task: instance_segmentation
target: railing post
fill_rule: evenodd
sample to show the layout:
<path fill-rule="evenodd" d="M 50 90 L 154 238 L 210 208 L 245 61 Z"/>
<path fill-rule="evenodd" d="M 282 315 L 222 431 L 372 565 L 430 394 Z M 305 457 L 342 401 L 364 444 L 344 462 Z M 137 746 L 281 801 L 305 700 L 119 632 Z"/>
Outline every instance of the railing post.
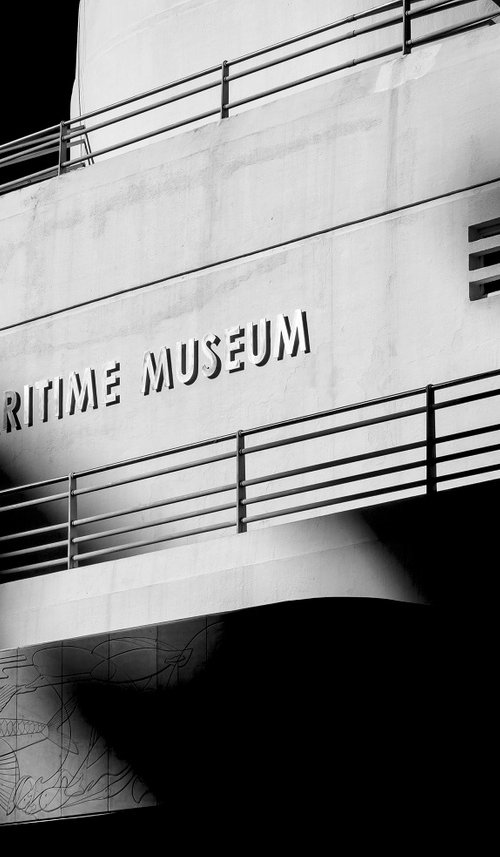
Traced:
<path fill-rule="evenodd" d="M 411 19 L 410 15 L 411 7 L 411 0 L 403 0 L 403 6 L 402 10 L 403 18 L 403 54 L 409 54 L 411 51 Z"/>
<path fill-rule="evenodd" d="M 435 408 L 435 393 L 433 385 L 429 384 L 426 389 L 426 484 L 427 482 L 426 490 L 428 494 L 436 492 L 437 488 L 436 469 L 436 431 Z"/>
<path fill-rule="evenodd" d="M 66 132 L 66 122 L 60 122 L 59 141 L 58 164 L 58 175 L 61 175 L 64 170 L 63 165 L 69 158 L 69 142 L 63 138 Z"/>
<path fill-rule="evenodd" d="M 221 67 L 221 102 L 220 119 L 229 118 L 229 83 L 228 79 L 229 69 L 229 65 L 228 61 L 224 60 Z"/>
<path fill-rule="evenodd" d="M 244 435 L 242 431 L 236 432 L 236 528 L 238 533 L 246 532 L 248 526 L 242 520 L 246 513 L 246 507 L 243 502 L 246 496 L 246 490 L 244 485 L 242 484 L 245 479 L 245 465 L 244 442 Z"/>
<path fill-rule="evenodd" d="M 76 518 L 76 496 L 73 494 L 76 487 L 76 478 L 73 473 L 70 473 L 68 477 L 68 533 L 67 542 L 68 546 L 67 561 L 67 566 L 68 570 L 75 567 L 77 563 L 73 558 L 73 549 L 72 540 L 74 532 L 74 527 L 73 522 Z"/>

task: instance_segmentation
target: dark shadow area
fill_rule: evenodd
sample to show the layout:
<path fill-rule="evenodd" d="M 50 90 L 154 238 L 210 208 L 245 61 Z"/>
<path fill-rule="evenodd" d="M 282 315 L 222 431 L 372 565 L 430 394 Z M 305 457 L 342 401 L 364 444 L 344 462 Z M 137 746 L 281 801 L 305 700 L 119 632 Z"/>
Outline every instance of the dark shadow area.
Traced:
<path fill-rule="evenodd" d="M 54 836 L 80 837 L 88 845 L 97 836 L 112 837 L 117 845 L 141 845 L 145 836 L 166 836 L 171 844 L 200 846 L 216 837 L 267 836 L 292 844 L 296 836 L 324 835 L 332 823 L 356 826 L 367 811 L 397 819 L 418 816 L 422 825 L 467 787 L 468 772 L 483 725 L 492 672 L 492 626 L 489 617 L 496 544 L 494 520 L 499 484 L 498 480 L 367 509 L 359 513 L 433 606 L 415 605 L 372 599 L 325 598 L 279 604 L 210 617 L 189 643 L 175 643 L 195 633 L 177 630 L 206 620 L 192 620 L 67 643 L 77 661 L 69 661 L 63 644 L 64 681 L 69 682 L 64 698 L 109 750 L 139 778 L 158 805 L 76 818 L 68 818 L 1 827 L 1 842 L 44 845 Z M 152 645 L 139 651 L 151 668 L 120 654 L 120 645 L 130 646 L 131 633 L 141 641 L 148 633 Z M 143 674 L 155 679 L 144 683 Z"/>
<path fill-rule="evenodd" d="M 387 503 L 352 512 L 335 513 L 341 516 L 359 515 L 390 554 L 398 560 L 402 575 L 409 574 L 426 602 L 445 607 L 481 605 L 485 593 L 490 587 L 492 563 L 496 550 L 495 510 L 500 490 L 500 479 Z M 63 542 L 67 534 L 66 528 L 0 543 L 0 553 L 32 548 L 61 541 L 61 547 L 51 550 L 38 550 L 20 557 L 0 559 L 0 582 L 16 579 L 21 575 L 6 573 L 6 569 L 19 565 L 58 559 L 66 555 L 67 547 Z M 67 520 L 67 501 L 63 499 L 43 506 L 32 506 L 1 514 L 0 533 L 16 533 L 55 525 Z M 34 500 L 38 493 L 31 491 L 16 493 L 0 498 L 0 506 Z M 65 481 L 48 489 L 41 489 L 41 494 L 64 492 L 68 486 Z M 44 570 L 22 573 L 23 577 L 57 570 L 65 566 L 58 565 Z M 13 487 L 4 471 L 0 485 L 2 489 Z"/>
<path fill-rule="evenodd" d="M 466 721 L 463 697 L 468 685 L 468 668 L 451 626 L 435 608 L 365 599 L 318 599 L 250 609 L 218 617 L 222 630 L 210 661 L 189 682 L 142 692 L 125 685 L 90 681 L 79 683 L 76 692 L 80 711 L 121 759 L 128 761 L 159 802 L 155 807 L 86 818 L 2 828 L 2 841 L 42 845 L 54 835 L 76 837 L 88 846 L 97 837 L 112 836 L 114 846 L 139 845 L 147 838 L 160 835 L 165 845 L 202 846 L 229 836 L 238 852 L 243 841 L 276 835 L 281 843 L 291 843 L 299 836 L 331 835 L 331 825 L 360 824 L 366 812 L 377 812 L 391 824 L 405 813 L 427 820 L 450 783 L 463 751 L 457 752 L 456 738 Z"/>
<path fill-rule="evenodd" d="M 54 561 L 67 555 L 67 544 L 64 540 L 67 535 L 67 527 L 19 538 L 15 534 L 34 531 L 47 527 L 53 527 L 67 520 L 67 500 L 63 499 L 43 505 L 30 505 L 9 511 L 0 511 L 0 584 L 28 576 L 59 570 L 65 566 L 59 564 L 39 571 L 18 573 L 9 571 L 25 565 L 48 561 Z M 63 493 L 67 488 L 66 481 L 49 488 L 28 491 L 16 491 L 0 495 L 0 508 L 32 502 L 37 496 L 46 496 L 50 493 Z M 18 482 L 9 478 L 5 468 L 0 473 L 0 491 L 18 487 Z M 43 546 L 56 543 L 61 542 L 61 546 L 44 551 Z M 6 539 L 7 534 L 15 537 Z"/>
<path fill-rule="evenodd" d="M 492 577 L 496 563 L 497 545 L 496 512 L 500 494 L 500 480 L 482 482 L 383 505 L 361 511 L 362 516 L 382 543 L 397 559 L 402 569 L 408 572 L 427 601 L 451 611 L 457 609 L 482 610 L 492 588 Z"/>
<path fill-rule="evenodd" d="M 65 0 L 64 4 L 58 3 L 3 4 L 2 13 L 2 48 L 0 52 L 0 78 L 2 82 L 2 120 L 0 126 L 0 145 L 60 122 L 69 118 L 71 93 L 75 72 L 78 14 L 79 0 Z M 0 167 L 0 184 L 7 182 L 50 166 L 56 162 L 57 156 L 51 155 L 44 158 L 28 161 L 14 167 Z"/>

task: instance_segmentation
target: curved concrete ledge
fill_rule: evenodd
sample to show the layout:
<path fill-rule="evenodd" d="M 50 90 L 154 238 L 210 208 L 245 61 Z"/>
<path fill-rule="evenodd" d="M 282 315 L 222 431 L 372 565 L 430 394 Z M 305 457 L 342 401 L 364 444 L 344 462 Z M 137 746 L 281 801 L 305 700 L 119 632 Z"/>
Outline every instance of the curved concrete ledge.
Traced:
<path fill-rule="evenodd" d="M 380 540 L 361 512 L 346 512 L 271 527 L 244 534 L 232 535 L 87 567 L 4 584 L 0 593 L 0 648 L 10 648 L 222 612 L 255 606 L 316 597 L 369 597 L 411 602 L 424 601 L 399 561 Z"/>

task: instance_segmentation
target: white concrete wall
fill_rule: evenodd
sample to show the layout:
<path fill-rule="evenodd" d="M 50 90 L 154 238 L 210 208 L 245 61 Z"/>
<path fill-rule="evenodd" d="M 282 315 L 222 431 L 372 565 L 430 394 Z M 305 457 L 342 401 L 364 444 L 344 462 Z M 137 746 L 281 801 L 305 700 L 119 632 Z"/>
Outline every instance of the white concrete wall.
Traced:
<path fill-rule="evenodd" d="M 173 445 L 498 366 L 498 303 L 493 299 L 471 304 L 468 297 L 467 226 L 499 215 L 499 185 L 458 191 L 500 177 L 500 115 L 496 107 L 500 65 L 500 30 L 491 28 L 354 75 L 225 121 L 0 199 L 2 303 L 1 389 L 21 390 L 25 384 L 121 360 L 121 405 L 56 419 L 6 434 L 0 430 L 0 453 L 14 482 L 29 481 Z M 214 330 L 220 335 L 230 326 L 298 308 L 308 311 L 312 352 L 239 372 L 143 397 L 139 387 L 143 352 Z"/>
<path fill-rule="evenodd" d="M 117 359 L 121 365 L 121 404 L 57 418 L 51 397 L 47 420 L 8 433 L 0 425 L 0 461 L 6 483 L 20 484 L 265 423 L 499 367 L 498 300 L 468 301 L 468 225 L 500 216 L 500 114 L 496 108 L 499 77 L 500 30 L 490 28 L 327 83 L 172 139 L 165 140 L 0 199 L 2 306 L 0 389 L 23 392 L 23 386 L 93 367 L 99 373 L 106 362 Z M 140 388 L 143 352 L 213 331 L 222 337 L 226 328 L 282 313 L 291 314 L 299 307 L 308 313 L 311 350 L 264 366 L 183 385 L 144 397 Z M 301 453 L 301 464 L 423 436 L 423 416 L 415 422 L 372 429 L 353 442 L 347 435 Z M 113 509 L 200 489 L 198 474 L 190 470 L 184 480 L 147 482 L 116 492 Z M 297 466 L 297 447 L 285 447 L 282 455 L 270 454 L 251 464 L 250 476 Z M 78 500 L 78 516 L 96 513 L 112 504 L 104 492 L 95 500 Z M 233 460 L 212 472 L 211 485 L 234 481 Z M 498 421 L 491 401 L 480 419 Z"/>
<path fill-rule="evenodd" d="M 273 3 L 266 0 L 140 0 L 81 0 L 76 78 L 72 106 L 72 116 L 77 116 L 185 76 L 235 58 L 378 5 L 365 0 L 277 0 Z M 229 98 L 233 101 L 374 52 L 401 44 L 402 30 L 400 23 L 376 32 L 366 34 L 231 83 Z M 220 102 L 219 89 L 214 90 L 88 134 L 93 151 L 218 107 Z M 448 10 L 414 22 L 412 36 L 416 37 L 497 9 L 493 0 L 479 0 L 461 8 Z M 233 68 L 234 72 L 289 53 L 397 16 L 401 10 L 396 10 L 346 25 L 341 28 Z M 90 128 L 101 119 L 121 115 L 124 111 L 118 110 L 86 124 Z M 185 89 L 193 88 L 206 80 L 189 84 Z M 162 97 L 157 95 L 147 103 L 155 103 Z"/>

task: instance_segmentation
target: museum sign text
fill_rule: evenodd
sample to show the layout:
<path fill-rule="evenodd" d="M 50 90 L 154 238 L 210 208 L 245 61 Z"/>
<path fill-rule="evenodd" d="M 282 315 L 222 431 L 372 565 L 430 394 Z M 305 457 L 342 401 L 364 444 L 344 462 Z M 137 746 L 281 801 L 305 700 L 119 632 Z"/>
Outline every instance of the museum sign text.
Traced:
<path fill-rule="evenodd" d="M 209 332 L 200 338 L 191 338 L 145 352 L 137 373 L 142 397 L 184 385 L 189 387 L 200 379 L 214 381 L 222 372 L 235 373 L 244 370 L 248 364 L 261 368 L 271 360 L 281 361 L 285 356 L 294 357 L 300 352 L 309 353 L 310 347 L 306 311 L 298 309 L 292 315 L 278 314 L 272 321 L 266 318 L 228 328 L 221 333 Z M 72 371 L 67 375 L 40 379 L 23 386 L 22 390 L 5 390 L 3 397 L 3 432 L 8 433 L 33 426 L 37 422 L 45 423 L 91 409 L 119 404 L 121 399 L 121 365 L 119 360 L 112 360 L 97 368 L 88 367 L 81 371 Z"/>

